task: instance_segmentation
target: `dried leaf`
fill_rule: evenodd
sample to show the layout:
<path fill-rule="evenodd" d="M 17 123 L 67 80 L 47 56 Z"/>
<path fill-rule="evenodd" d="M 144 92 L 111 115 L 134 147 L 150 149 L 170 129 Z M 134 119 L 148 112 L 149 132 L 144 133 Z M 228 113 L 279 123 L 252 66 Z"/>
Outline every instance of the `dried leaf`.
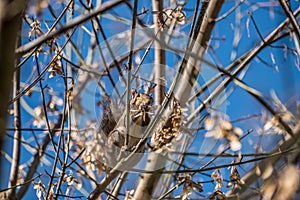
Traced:
<path fill-rule="evenodd" d="M 159 20 L 158 22 L 159 26 L 164 27 L 162 28 L 169 27 L 173 22 L 173 20 L 176 20 L 176 24 L 180 24 L 181 25 L 185 24 L 186 18 L 186 14 L 178 7 L 175 9 L 167 9 L 159 13 Z M 162 21 L 160 21 L 161 18 Z"/>
<path fill-rule="evenodd" d="M 226 194 L 224 194 L 220 191 L 218 190 L 216 191 L 211 195 L 209 197 L 210 200 L 226 200 L 227 199 L 225 195 Z"/>
<path fill-rule="evenodd" d="M 216 182 L 215 191 L 217 191 L 221 189 L 222 186 L 223 188 L 223 178 L 219 169 L 216 169 L 212 174 L 211 176 L 215 181 Z"/>
<path fill-rule="evenodd" d="M 44 184 L 40 181 L 39 182 L 35 182 L 33 183 L 34 185 L 33 189 L 37 190 L 36 191 L 36 195 L 38 198 L 40 200 L 44 199 L 45 194 L 46 190 L 46 188 Z"/>

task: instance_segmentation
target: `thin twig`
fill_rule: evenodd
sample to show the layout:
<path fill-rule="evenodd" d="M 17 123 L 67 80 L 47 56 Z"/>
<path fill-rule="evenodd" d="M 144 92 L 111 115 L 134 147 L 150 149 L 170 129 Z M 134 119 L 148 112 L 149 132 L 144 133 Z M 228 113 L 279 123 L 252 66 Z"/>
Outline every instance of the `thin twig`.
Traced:
<path fill-rule="evenodd" d="M 166 170 L 154 172 L 153 171 L 135 170 L 137 171 L 141 171 L 144 173 L 156 173 L 169 174 L 178 173 L 176 174 L 183 173 L 198 173 L 206 171 L 209 171 L 222 168 L 227 168 L 233 166 L 237 166 L 245 164 L 252 163 L 258 161 L 265 160 L 269 159 L 273 157 L 278 157 L 288 153 L 290 151 L 277 151 L 279 152 L 275 152 L 267 156 L 264 156 L 239 162 L 235 163 L 236 162 L 227 164 L 212 166 L 214 167 L 205 167 L 198 169 L 194 169 L 176 170 Z"/>
<path fill-rule="evenodd" d="M 42 176 L 42 174 L 40 174 L 32 178 L 31 179 L 19 184 L 12 186 L 8 188 L 2 189 L 1 188 L 0 193 L 5 192 L 5 191 L 15 189 L 21 186 L 23 186 L 29 184 L 36 179 Z"/>
<path fill-rule="evenodd" d="M 57 19 L 56 17 L 56 19 L 51 27 L 45 35 L 49 35 L 52 30 L 53 32 L 53 30 L 59 22 L 64 15 L 65 13 L 69 8 L 69 7 L 73 1 L 74 0 L 70 0 L 69 2 L 61 13 Z M 26 61 L 38 50 L 39 46 L 36 46 L 34 50 L 33 50 L 26 56 L 24 60 L 23 60 L 17 65 L 16 69 L 20 68 L 24 64 L 25 64 Z"/>
<path fill-rule="evenodd" d="M 296 140 L 292 137 L 284 141 L 273 150 L 272 153 L 274 153 L 273 156 L 267 156 L 266 158 L 251 169 L 242 177 L 242 180 L 247 184 L 241 185 L 240 191 L 239 189 L 238 194 L 234 194 L 233 191 L 228 191 L 226 195 L 230 199 L 236 199 L 237 195 L 241 196 L 253 183 L 261 177 L 256 171 L 255 168 L 257 168 L 261 170 L 261 174 L 265 173 L 265 171 L 269 168 L 266 166 L 273 166 L 282 158 L 280 152 L 285 152 L 289 150 L 293 145 L 297 144 L 299 148 L 300 142 L 299 138 L 300 132 L 300 128 L 299 123 L 293 130 L 293 135 L 297 138 Z"/>
<path fill-rule="evenodd" d="M 37 169 L 43 156 L 46 152 L 45 152 L 47 147 L 51 140 L 51 138 L 52 138 L 55 133 L 54 131 L 50 132 L 53 134 L 51 137 L 48 133 L 45 137 L 43 141 L 43 143 L 41 147 L 36 153 L 33 157 L 33 161 L 31 163 L 26 175 L 25 180 L 24 178 L 25 182 L 26 182 L 32 179 L 32 178 L 36 172 Z M 22 198 L 26 193 L 29 188 L 29 185 L 23 185 L 19 190 L 17 195 L 17 199 L 22 199 Z M 62 116 L 61 114 L 58 118 L 58 122 L 55 124 L 54 129 L 61 127 L 61 122 Z"/>
<path fill-rule="evenodd" d="M 73 29 L 66 41 L 63 45 L 59 51 L 53 58 L 49 64 L 40 72 L 40 76 L 36 77 L 29 85 L 20 92 L 13 98 L 9 100 L 9 104 L 12 104 L 14 102 L 29 91 L 32 88 L 41 80 L 43 75 L 46 73 L 49 68 L 57 58 L 62 52 L 67 43 L 69 42 L 71 38 L 75 31 L 75 29 Z"/>
<path fill-rule="evenodd" d="M 62 183 L 65 176 L 65 171 L 67 170 L 68 166 L 67 161 L 68 161 L 70 146 L 70 137 L 72 124 L 71 115 L 71 102 L 73 102 L 69 99 L 72 98 L 72 94 L 70 95 L 65 95 L 65 100 L 67 108 L 65 110 L 65 105 L 63 111 L 64 115 L 66 110 L 67 113 L 68 119 L 67 121 L 68 127 L 67 139 L 67 143 L 63 145 L 64 158 L 64 162 L 62 164 L 62 169 L 60 175 L 60 176 L 56 189 L 56 194 L 55 198 L 56 200 L 59 194 Z M 65 91 L 67 91 L 68 92 L 71 88 L 68 87 L 68 70 L 66 67 L 65 72 L 64 83 L 65 87 Z M 73 80 L 72 78 L 72 83 L 70 87 L 73 87 Z M 61 132 L 61 135 L 63 135 L 63 132 Z M 64 139 L 63 140 L 64 142 Z"/>
<path fill-rule="evenodd" d="M 101 6 L 96 8 L 92 11 L 86 15 L 82 15 L 74 19 L 70 22 L 59 29 L 50 33 L 50 34 L 42 36 L 39 38 L 31 42 L 26 44 L 23 46 L 16 49 L 16 53 L 21 54 L 22 54 L 26 53 L 35 48 L 39 46 L 50 39 L 51 39 L 75 27 L 98 15 L 103 13 L 112 8 L 122 3 L 124 3 L 124 0 L 113 0 L 115 1 L 110 1 L 102 4 Z"/>
<path fill-rule="evenodd" d="M 286 19 L 285 21 L 281 23 L 278 27 L 271 32 L 267 37 L 262 40 L 265 42 L 261 42 L 258 46 L 251 50 L 247 57 L 244 59 L 242 61 L 238 67 L 238 68 L 234 70 L 231 74 L 232 76 L 236 76 L 260 51 L 270 44 L 280 31 L 289 23 L 289 19 Z M 204 109 L 206 104 L 216 97 L 220 92 L 222 92 L 225 87 L 232 81 L 230 78 L 226 78 L 223 82 L 219 84 L 219 85 L 194 112 L 189 117 L 186 124 L 190 124 L 198 115 Z M 300 8 L 299 8 L 295 11 L 294 15 L 297 16 L 300 12 Z M 205 63 L 208 64 L 208 65 L 214 67 L 214 65 L 212 65 L 208 62 Z"/>
<path fill-rule="evenodd" d="M 260 38 L 263 42 L 265 42 L 263 37 L 259 30 L 258 26 L 257 25 L 251 12 L 249 12 L 249 15 L 252 21 L 256 31 L 258 34 Z"/>
<path fill-rule="evenodd" d="M 52 136 L 53 135 L 52 132 L 50 125 L 49 118 L 48 119 L 47 105 L 45 99 L 44 89 L 42 83 L 42 79 L 39 80 L 39 85 L 41 93 L 42 103 L 43 106 L 42 106 L 45 118 L 47 130 L 49 135 L 51 139 L 51 141 L 54 148 L 55 153 L 56 151 L 56 149 L 54 145 L 53 145 L 54 143 Z M 37 54 L 35 54 L 36 67 L 37 69 L 38 74 L 39 78 L 41 76 L 39 62 Z"/>
<path fill-rule="evenodd" d="M 296 16 L 297 15 L 294 15 L 286 0 L 279 0 L 280 3 L 283 9 L 290 21 L 298 38 L 299 41 L 300 39 L 300 27 L 297 21 Z"/>
<path fill-rule="evenodd" d="M 46 197 L 49 198 L 49 196 L 52 184 L 54 177 L 54 175 L 56 171 L 57 162 L 60 161 L 60 164 L 63 165 L 63 164 L 60 160 L 59 154 L 61 147 L 61 143 L 63 139 L 64 141 L 64 133 L 62 130 L 59 135 L 58 144 L 57 143 L 58 148 L 56 149 L 58 149 L 55 155 L 55 158 L 54 163 L 52 167 L 52 170 L 49 182 L 48 183 L 48 188 L 47 192 Z M 64 97 L 64 102 L 61 122 L 61 126 L 60 128 L 62 129 L 64 125 L 65 121 L 65 116 L 67 112 L 68 101 L 67 94 L 67 88 L 65 88 Z M 55 193 L 57 194 L 59 193 Z M 57 199 L 57 195 L 56 196 Z"/>
<path fill-rule="evenodd" d="M 94 34 L 96 41 L 97 46 L 103 63 L 105 68 L 105 70 L 109 79 L 109 80 L 117 94 L 119 98 L 121 97 L 118 88 L 116 86 L 115 81 L 114 81 L 107 63 L 101 46 L 99 40 L 96 29 L 94 23 L 94 21 L 97 21 L 98 25 L 99 28 L 100 26 L 100 25 L 97 18 L 95 16 L 94 20 L 91 20 L 92 25 Z M 120 68 L 118 63 L 115 58 L 116 57 L 113 57 L 113 63 L 115 64 L 117 63 L 118 70 Z M 102 30 L 101 32 L 103 36 L 104 37 L 107 44 L 105 45 L 108 45 L 106 38 L 102 29 L 103 28 L 99 29 Z M 111 56 L 115 56 L 112 54 L 111 54 Z M 108 49 L 111 49 L 109 46 Z M 111 50 L 108 52 L 112 52 Z"/>
<path fill-rule="evenodd" d="M 111 50 L 110 44 L 109 44 L 103 28 L 99 21 L 100 20 L 96 20 L 97 23 L 101 34 L 104 40 L 105 45 L 108 50 L 109 54 L 113 60 L 114 65 L 116 66 L 121 78 L 124 82 L 126 82 L 125 77 L 124 79 L 123 73 L 121 69 L 120 65 L 117 61 L 115 54 L 114 55 L 112 48 Z"/>
<path fill-rule="evenodd" d="M 228 16 L 241 5 L 244 1 L 245 0 L 240 0 L 236 5 L 231 8 L 221 16 L 215 19 L 214 21 L 216 22 L 220 21 L 224 19 Z"/>
<path fill-rule="evenodd" d="M 130 48 L 128 60 L 127 78 L 126 87 L 126 131 L 125 136 L 124 145 L 126 149 L 128 148 L 130 133 L 130 105 L 131 85 L 131 75 L 132 67 L 133 53 L 135 36 L 136 22 L 137 14 L 138 0 L 134 0 L 134 4 L 132 18 L 131 36 L 130 41 Z"/>

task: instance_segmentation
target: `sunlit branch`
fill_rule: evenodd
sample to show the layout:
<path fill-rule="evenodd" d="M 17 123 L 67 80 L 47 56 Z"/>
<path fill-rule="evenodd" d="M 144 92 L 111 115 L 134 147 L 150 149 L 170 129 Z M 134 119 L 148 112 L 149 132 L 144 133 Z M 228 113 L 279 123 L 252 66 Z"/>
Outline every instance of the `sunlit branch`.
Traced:
<path fill-rule="evenodd" d="M 270 43 L 272 42 L 272 41 L 289 22 L 289 19 L 287 19 L 283 22 L 266 37 L 263 41 L 265 41 L 266 42 L 261 42 L 260 45 L 259 45 L 250 51 L 246 58 L 242 60 L 238 67 L 231 73 L 232 76 L 236 76 L 256 55 Z M 189 118 L 187 124 L 190 124 L 196 117 L 205 108 L 204 105 L 212 100 L 222 92 L 227 85 L 232 81 L 231 78 L 227 78 L 221 83 L 220 83 L 218 87 L 214 90 L 204 102 L 205 103 L 201 104 Z M 300 8 L 294 13 L 296 17 L 300 12 Z M 216 66 L 212 65 L 208 62 L 205 63 L 209 65 L 210 66 L 214 67 Z"/>
<path fill-rule="evenodd" d="M 101 33 L 105 39 L 104 40 L 106 41 L 106 36 L 105 38 L 104 33 L 100 25 L 97 18 L 95 16 L 94 20 L 91 20 L 92 25 L 95 39 L 96 39 L 97 46 L 103 63 L 108 77 L 110 82 L 115 90 L 119 98 L 121 97 L 120 93 L 117 88 L 115 82 L 112 77 L 110 70 L 106 61 L 106 59 L 102 50 L 102 48 L 100 44 L 99 40 L 95 26 L 94 21 L 97 21 L 98 23 L 98 27 L 102 30 Z M 116 68 L 120 69 L 120 67 L 115 58 L 114 56 L 113 58 L 114 62 L 113 63 L 118 67 Z M 109 46 L 108 47 L 108 49 L 112 49 Z M 107 45 L 109 44 L 106 42 L 106 46 Z M 111 52 L 111 51 L 112 50 L 108 51 Z M 99 79 L 101 78 L 100 76 Z M 117 66 L 116 64 L 117 62 Z"/>
<path fill-rule="evenodd" d="M 42 79 L 39 79 L 39 85 L 41 93 L 42 102 L 42 106 L 45 118 L 46 124 L 45 122 L 47 129 L 47 131 L 51 140 L 53 146 L 54 142 L 52 136 L 53 134 L 50 126 L 49 117 L 48 119 L 47 105 L 45 99 L 44 88 L 42 84 Z M 38 77 L 41 77 L 39 61 L 38 57 L 35 53 L 35 58 L 37 71 L 38 73 Z M 57 151 L 54 145 L 54 149 L 55 153 Z"/>
<path fill-rule="evenodd" d="M 296 140 L 292 137 L 291 137 L 287 140 L 283 141 L 277 147 L 273 148 L 275 149 L 271 152 L 274 153 L 272 156 L 268 156 L 260 162 L 254 167 L 258 167 L 261 171 L 262 175 L 267 169 L 268 164 L 272 166 L 276 163 L 282 158 L 281 153 L 281 152 L 285 152 L 289 150 L 293 145 L 297 144 L 298 148 L 300 144 L 300 143 L 299 139 L 296 139 Z M 260 178 L 260 175 L 256 173 L 255 169 L 252 168 L 252 169 L 248 171 L 249 172 L 242 177 L 242 178 L 246 184 L 241 186 L 241 188 L 238 193 L 239 193 L 239 195 L 243 194 L 247 189 L 254 182 Z M 293 134 L 295 138 L 299 138 L 300 133 L 300 128 L 299 123 L 297 127 L 293 129 Z M 233 191 L 229 191 L 226 195 L 232 199 L 236 198 L 236 194 L 233 193 Z"/>
<path fill-rule="evenodd" d="M 48 134 L 46 135 L 40 148 L 39 151 L 37 151 L 33 157 L 33 161 L 31 163 L 26 175 L 25 179 L 24 179 L 26 183 L 29 179 L 30 181 L 34 175 L 35 174 L 38 167 L 42 158 L 45 153 L 46 149 L 51 141 L 51 139 L 56 132 L 52 131 L 49 133 L 54 134 L 51 136 Z M 17 197 L 18 199 L 22 199 L 22 198 L 26 193 L 29 188 L 30 185 L 24 185 L 18 190 Z M 55 125 L 54 128 L 58 128 L 61 127 L 61 123 L 62 115 L 60 115 L 58 119 L 58 121 Z"/>
<path fill-rule="evenodd" d="M 59 51 L 53 58 L 49 64 L 40 72 L 40 76 L 36 77 L 28 86 L 21 91 L 13 98 L 9 100 L 9 104 L 12 104 L 14 102 L 29 91 L 41 80 L 43 76 L 47 71 L 53 63 L 62 52 L 64 48 L 71 38 L 75 31 L 75 29 L 73 29 L 65 43 L 64 43 L 62 47 Z"/>
<path fill-rule="evenodd" d="M 133 53 L 135 36 L 136 26 L 137 10 L 138 4 L 138 0 L 134 0 L 134 4 L 132 16 L 132 24 L 131 28 L 129 53 L 128 62 L 127 76 L 126 85 L 126 130 L 124 144 L 125 148 L 128 148 L 130 133 L 130 106 L 131 86 L 131 74 L 133 62 Z"/>
<path fill-rule="evenodd" d="M 154 79 L 154 83 L 157 85 L 154 89 L 154 105 L 161 105 L 164 98 L 165 88 L 163 81 L 166 77 L 165 76 L 165 66 L 166 62 L 165 51 L 162 45 L 162 41 L 165 41 L 165 34 L 162 29 L 164 28 L 164 24 L 160 25 L 160 22 L 164 21 L 162 14 L 164 12 L 163 7 L 163 1 L 158 1 L 152 0 L 152 10 L 157 13 L 153 15 L 153 23 L 154 23 L 157 40 L 154 43 L 154 65 L 153 69 Z M 139 179 L 134 196 L 135 199 L 139 199 L 143 198 L 146 199 L 150 199 L 161 175 L 157 175 L 145 175 Z M 166 161 L 163 157 L 158 154 L 150 154 L 146 157 L 148 161 L 145 167 L 147 169 L 152 169 L 156 168 L 157 163 L 162 164 Z M 175 18 L 173 23 L 177 21 Z"/>
<path fill-rule="evenodd" d="M 66 169 L 67 169 L 69 165 L 67 164 L 70 151 L 70 139 L 72 123 L 71 115 L 72 97 L 73 99 L 72 94 L 69 94 L 68 96 L 68 92 L 73 89 L 74 82 L 72 78 L 71 79 L 72 84 L 71 82 L 70 88 L 68 85 L 68 80 L 69 76 L 68 75 L 68 70 L 66 66 L 65 73 L 64 82 L 66 94 L 65 97 L 65 103 L 63 111 L 64 115 L 67 114 L 68 118 L 67 119 L 68 128 L 66 142 L 67 142 L 65 145 L 63 141 L 63 145 L 64 160 L 62 164 L 62 168 L 60 176 L 56 189 L 56 197 L 55 197 L 56 199 L 59 193 L 60 195 L 60 188 L 62 184 L 63 180 L 65 176 Z M 61 134 L 62 136 L 64 132 L 61 132 Z M 84 152 L 82 150 L 80 154 Z M 65 108 L 66 105 L 66 110 Z M 62 140 L 64 141 L 65 139 Z"/>
<path fill-rule="evenodd" d="M 240 5 L 241 7 L 241 5 L 244 1 L 245 0 L 240 0 L 236 5 L 231 8 L 221 16 L 215 19 L 215 22 L 221 21 L 222 20 L 229 16 L 232 12 L 234 12 Z"/>
<path fill-rule="evenodd" d="M 267 160 L 274 157 L 278 157 L 283 155 L 287 153 L 285 152 L 284 152 L 278 151 L 280 152 L 276 152 L 267 156 L 264 156 L 251 159 L 245 161 L 241 161 L 236 163 L 232 163 L 220 165 L 216 165 L 212 167 L 207 167 L 198 169 L 194 169 L 176 170 L 168 170 L 154 171 L 156 172 L 151 171 L 139 170 L 135 170 L 137 171 L 145 173 L 159 173 L 163 174 L 184 173 L 198 173 L 202 172 L 209 171 L 222 168 L 227 168 L 233 166 L 238 166 L 250 163 L 253 163 L 257 161 Z"/>
<path fill-rule="evenodd" d="M 12 187 L 17 184 L 19 169 L 21 154 L 21 144 L 20 140 L 22 136 L 21 127 L 21 113 L 20 100 L 18 100 L 14 102 L 13 107 L 14 105 L 13 111 L 14 109 L 14 125 L 15 129 L 14 136 L 13 144 L 13 152 L 11 165 L 10 172 L 10 178 L 9 187 Z M 16 96 L 20 89 L 20 71 L 19 69 L 14 72 L 13 79 L 13 96 Z M 11 199 L 15 198 L 16 191 L 14 187 L 8 195 L 8 198 L 12 198 Z"/>
<path fill-rule="evenodd" d="M 61 148 L 61 144 L 63 140 L 65 140 L 63 131 L 61 131 L 59 135 L 57 147 L 57 150 L 55 156 L 54 163 L 52 167 L 52 170 L 49 182 L 48 183 L 48 188 L 46 196 L 48 199 L 50 192 L 51 188 L 54 177 L 54 175 L 56 171 L 57 162 L 59 161 L 61 166 L 63 166 L 64 163 L 61 160 L 59 156 L 59 155 Z M 60 127 L 62 130 L 64 126 L 64 124 L 66 121 L 66 117 L 69 105 L 68 93 L 68 89 L 65 83 L 64 100 L 64 102 L 63 107 L 61 120 Z M 63 147 L 64 148 L 64 144 Z M 63 150 L 64 153 L 64 149 Z M 58 194 L 57 192 L 56 194 Z M 57 199 L 57 196 L 56 197 Z"/>
<path fill-rule="evenodd" d="M 100 14 L 102 14 L 108 10 L 124 2 L 124 0 L 117 0 L 113 1 L 110 1 L 103 4 L 99 7 L 96 8 L 89 13 L 85 15 L 80 16 L 74 19 L 70 22 L 59 29 L 41 37 L 31 42 L 26 44 L 23 46 L 16 49 L 16 53 L 21 54 L 27 53 L 29 51 L 39 46 L 46 41 L 55 37 L 75 27 L 96 16 Z"/>
<path fill-rule="evenodd" d="M 21 186 L 27 185 L 32 183 L 32 181 L 36 180 L 36 179 L 41 177 L 43 175 L 40 174 L 36 176 L 31 179 L 24 182 L 25 183 L 19 183 L 21 184 L 14 185 L 11 187 L 3 189 L 0 190 L 0 193 L 5 192 L 5 191 L 15 189 Z"/>
<path fill-rule="evenodd" d="M 298 21 L 297 23 L 296 15 L 294 15 L 286 0 L 279 0 L 280 3 L 283 9 L 290 21 L 293 27 L 298 38 L 299 41 L 300 39 L 300 27 Z"/>
<path fill-rule="evenodd" d="M 118 199 L 117 196 L 118 196 L 123 184 L 125 183 L 127 178 L 128 172 L 122 172 L 119 177 L 116 181 L 116 182 L 112 190 L 111 194 L 113 198 L 108 198 L 108 200 Z"/>
<path fill-rule="evenodd" d="M 70 0 L 69 2 L 59 16 L 55 21 L 48 31 L 45 35 L 46 36 L 50 34 L 59 22 L 64 15 L 65 13 L 69 8 L 69 7 L 73 1 L 74 0 Z M 24 65 L 26 61 L 38 50 L 39 46 L 38 45 L 27 55 L 26 55 L 25 59 L 24 59 L 18 64 L 16 68 L 18 68 L 22 67 L 23 63 Z"/>

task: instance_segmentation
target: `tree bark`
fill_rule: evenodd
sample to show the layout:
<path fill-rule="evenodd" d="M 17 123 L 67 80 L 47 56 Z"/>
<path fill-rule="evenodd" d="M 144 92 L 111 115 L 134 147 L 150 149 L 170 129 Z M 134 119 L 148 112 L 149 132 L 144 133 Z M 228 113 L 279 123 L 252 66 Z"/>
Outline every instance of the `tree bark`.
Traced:
<path fill-rule="evenodd" d="M 191 52 L 195 54 L 200 58 L 203 57 L 208 45 L 215 22 L 214 19 L 216 19 L 224 1 L 223 0 L 217 1 L 219 0 L 210 0 L 209 3 L 200 25 L 200 28 L 197 36 L 194 42 Z M 188 100 L 193 86 L 198 77 L 201 68 L 202 60 L 189 56 L 186 63 L 185 69 L 182 76 L 178 87 L 175 93 L 175 97 L 183 107 Z"/>
<path fill-rule="evenodd" d="M 14 117 L 14 128 L 15 128 L 13 144 L 13 152 L 11 165 L 10 172 L 10 178 L 9 187 L 13 187 L 17 184 L 19 169 L 21 153 L 21 116 L 20 99 L 16 100 L 13 105 Z M 13 76 L 13 96 L 17 95 L 20 89 L 20 69 L 16 69 Z M 9 199 L 15 199 L 16 192 L 16 188 L 13 188 L 13 189 L 9 191 Z M 20 45 L 20 39 L 22 38 L 18 38 L 18 45 Z M 19 61 L 19 58 L 15 59 Z"/>
<path fill-rule="evenodd" d="M 215 19 L 218 15 L 224 1 L 211 0 L 209 4 L 205 14 L 203 17 L 202 23 L 199 30 L 200 30 L 196 38 L 196 40 L 192 49 L 192 53 L 197 54 L 201 59 L 206 51 L 211 34 L 212 30 L 214 26 L 214 21 L 211 19 Z M 175 94 L 175 98 L 179 100 L 181 105 L 185 105 L 185 103 L 189 98 L 192 87 L 198 76 L 200 71 L 201 61 L 200 59 L 196 59 L 192 57 L 189 57 L 177 91 Z M 153 195 L 154 191 L 161 176 L 161 173 L 155 173 L 151 174 L 143 174 L 140 179 L 133 199 L 141 199 L 145 200 L 150 199 Z M 166 157 L 161 154 L 150 153 L 147 160 L 146 170 L 150 170 L 152 171 L 163 168 L 166 161 Z M 155 65 L 156 69 L 155 72 L 156 80 L 161 77 L 159 73 L 161 73 L 161 68 L 158 67 L 159 64 L 163 64 L 161 59 L 161 52 L 158 51 L 159 42 L 156 41 L 155 58 Z M 158 6 L 159 1 L 153 0 L 153 10 L 155 11 L 159 10 L 157 6 Z M 164 96 L 156 96 L 155 103 L 161 103 L 163 100 Z M 159 95 L 162 90 L 161 88 L 156 88 L 155 95 Z M 154 18 L 154 23 L 158 20 Z"/>
<path fill-rule="evenodd" d="M 2 102 L 0 105 L 0 149 L 2 150 L 5 136 L 5 132 L 7 119 L 7 115 L 8 101 L 10 95 L 11 83 L 13 73 L 15 66 L 15 51 L 17 38 L 17 34 L 19 33 L 21 22 L 22 13 L 25 7 L 26 7 L 27 1 L 21 0 L 1 0 L 0 5 L 0 58 L 1 62 L 0 73 L 0 78 L 1 82 L 0 87 L 0 98 Z M 2 173 L 2 162 L 0 159 L 0 173 Z"/>
<path fill-rule="evenodd" d="M 154 96 L 155 96 L 154 100 L 155 105 L 160 106 L 164 98 L 165 90 L 165 82 L 164 84 L 165 76 L 165 51 L 160 42 L 165 40 L 164 34 L 159 26 L 159 21 L 161 22 L 163 21 L 161 13 L 163 10 L 163 1 L 152 0 L 153 11 L 158 13 L 153 15 L 153 19 L 155 27 L 155 32 L 157 35 L 158 40 L 155 41 L 154 46 L 155 44 L 154 55 L 154 72 L 155 80 L 156 88 L 155 86 Z M 146 174 L 142 175 L 135 190 L 134 199 L 150 199 L 162 174 L 156 173 L 158 174 L 153 174 Z M 145 168 L 150 171 L 164 167 L 166 161 L 165 157 L 155 153 L 150 153 L 147 158 L 147 164 Z"/>

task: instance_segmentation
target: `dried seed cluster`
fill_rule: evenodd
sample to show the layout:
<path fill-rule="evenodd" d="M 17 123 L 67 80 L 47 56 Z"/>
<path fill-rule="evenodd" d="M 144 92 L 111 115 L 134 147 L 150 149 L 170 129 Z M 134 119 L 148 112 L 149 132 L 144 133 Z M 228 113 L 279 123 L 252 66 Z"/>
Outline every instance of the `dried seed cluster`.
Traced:
<path fill-rule="evenodd" d="M 215 180 L 216 184 L 214 193 L 212 193 L 209 197 L 210 200 L 225 200 L 227 199 L 225 195 L 221 190 L 221 189 L 223 186 L 223 178 L 219 169 L 217 169 L 212 173 L 211 177 Z"/>
<path fill-rule="evenodd" d="M 279 99 L 274 91 L 271 91 L 271 96 L 273 100 L 273 103 L 275 107 L 276 111 L 276 116 L 268 117 L 266 113 L 263 113 L 263 118 L 262 116 L 263 122 L 265 124 L 263 128 L 264 132 L 268 134 L 280 134 L 285 135 L 288 137 L 287 131 L 282 124 L 283 123 L 284 123 L 292 128 L 295 128 L 296 124 L 298 124 L 300 120 L 296 118 L 292 112 L 289 111 L 283 103 Z"/>
<path fill-rule="evenodd" d="M 131 107 L 130 114 L 133 121 L 138 125 L 143 126 L 147 126 L 150 122 L 150 110 L 153 103 L 153 100 L 151 96 L 147 94 L 137 92 L 136 89 L 132 89 L 131 93 L 132 97 L 131 103 L 130 101 Z"/>
<path fill-rule="evenodd" d="M 205 128 L 207 131 L 205 135 L 205 137 L 213 137 L 216 139 L 220 139 L 225 138 L 229 143 L 230 147 L 232 151 L 237 151 L 241 149 L 241 144 L 239 138 L 242 134 L 243 132 L 240 128 L 236 127 L 235 127 L 226 119 L 226 115 L 225 117 L 223 117 L 219 114 L 214 114 L 209 118 L 205 120 Z"/>
<path fill-rule="evenodd" d="M 241 178 L 237 169 L 236 166 L 232 166 L 231 171 L 230 177 L 230 181 L 227 186 L 227 187 L 231 187 L 232 186 L 237 189 L 241 186 L 240 185 L 244 184 L 244 182 L 245 181 L 241 180 Z"/>
<path fill-rule="evenodd" d="M 181 199 L 188 199 L 188 196 L 193 192 L 191 191 L 197 190 L 199 192 L 203 192 L 203 189 L 201 184 L 193 181 L 192 178 L 193 177 L 189 174 L 187 172 L 184 176 L 184 181 L 183 192 L 181 196 Z"/>
<path fill-rule="evenodd" d="M 159 26 L 164 28 L 165 27 L 169 27 L 171 25 L 173 20 L 176 20 L 176 24 L 180 24 L 181 25 L 185 24 L 186 19 L 186 15 L 181 9 L 177 8 L 175 9 L 167 9 L 159 13 L 159 18 L 158 22 Z"/>
<path fill-rule="evenodd" d="M 166 122 L 164 122 L 164 125 L 161 130 L 154 134 L 154 135 L 153 139 L 151 143 L 151 147 L 155 150 L 162 148 L 171 143 L 172 140 L 178 136 L 179 136 L 180 132 L 181 123 L 182 111 L 181 107 L 176 99 L 173 99 L 171 103 L 171 108 L 172 112 L 170 116 Z"/>

